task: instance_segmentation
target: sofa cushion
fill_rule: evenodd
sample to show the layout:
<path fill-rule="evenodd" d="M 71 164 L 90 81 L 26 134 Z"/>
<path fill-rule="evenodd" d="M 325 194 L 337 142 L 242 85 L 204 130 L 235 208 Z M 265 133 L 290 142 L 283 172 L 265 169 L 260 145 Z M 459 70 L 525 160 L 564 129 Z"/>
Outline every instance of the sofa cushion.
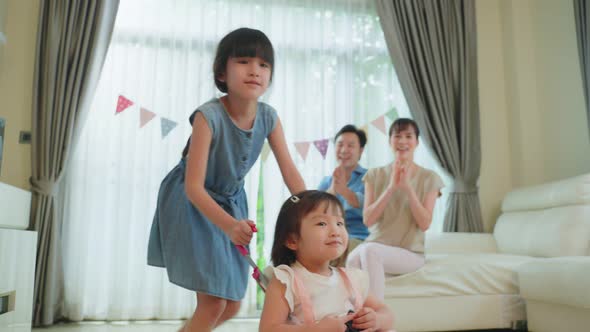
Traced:
<path fill-rule="evenodd" d="M 590 309 L 590 257 L 564 257 L 539 260 L 522 265 L 517 268 L 518 277 L 520 285 L 520 291 L 523 297 L 528 300 L 536 300 L 542 302 L 566 305 L 576 307 Z"/>
<path fill-rule="evenodd" d="M 502 212 L 545 209 L 554 207 L 572 205 L 590 205 L 590 173 L 584 175 L 534 186 L 513 190 L 506 195 L 502 203 Z"/>
<path fill-rule="evenodd" d="M 417 271 L 400 276 L 390 276 L 386 277 L 385 298 L 394 297 L 418 297 L 475 295 L 484 294 L 518 294 L 519 292 L 515 268 L 524 263 L 537 259 L 532 257 L 500 254 L 426 254 L 426 265 Z"/>
<path fill-rule="evenodd" d="M 518 255 L 525 255 L 541 257 L 576 256 L 588 255 L 590 251 L 590 217 L 590 205 L 574 205 L 547 209 L 504 213 L 499 217 L 494 230 L 494 235 L 499 252 Z"/>
<path fill-rule="evenodd" d="M 590 199 L 590 173 L 563 180 L 514 190 L 507 194 L 502 203 L 502 214 L 498 219 L 494 229 L 494 235 L 499 252 L 518 255 L 527 255 L 539 257 L 552 257 L 586 255 L 590 255 Z"/>
<path fill-rule="evenodd" d="M 487 253 L 497 253 L 497 248 L 496 241 L 491 233 L 475 233 L 453 232 L 426 232 L 425 250 L 426 254 L 438 254 Z"/>

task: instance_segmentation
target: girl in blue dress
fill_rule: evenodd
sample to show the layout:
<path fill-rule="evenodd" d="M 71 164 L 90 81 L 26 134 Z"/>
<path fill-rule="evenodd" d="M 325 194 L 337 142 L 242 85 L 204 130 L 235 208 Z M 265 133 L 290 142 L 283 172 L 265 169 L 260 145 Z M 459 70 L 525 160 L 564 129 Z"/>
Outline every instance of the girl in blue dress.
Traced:
<path fill-rule="evenodd" d="M 219 42 L 213 66 L 215 84 L 225 95 L 201 105 L 190 117 L 192 135 L 179 163 L 163 180 L 159 191 L 157 207 L 151 230 L 148 248 L 148 265 L 166 268 L 170 282 L 196 292 L 197 307 L 191 319 L 186 322 L 183 331 L 209 331 L 236 314 L 246 290 L 248 277 L 248 264 L 234 245 L 248 245 L 252 237 L 254 221 L 249 220 L 244 181 L 245 176 L 260 154 L 265 139 L 267 138 L 281 170 L 285 184 L 293 194 L 305 190 L 305 185 L 288 151 L 282 126 L 274 108 L 257 100 L 267 89 L 272 79 L 274 60 L 274 50 L 267 36 L 259 30 L 240 28 L 229 33 Z"/>

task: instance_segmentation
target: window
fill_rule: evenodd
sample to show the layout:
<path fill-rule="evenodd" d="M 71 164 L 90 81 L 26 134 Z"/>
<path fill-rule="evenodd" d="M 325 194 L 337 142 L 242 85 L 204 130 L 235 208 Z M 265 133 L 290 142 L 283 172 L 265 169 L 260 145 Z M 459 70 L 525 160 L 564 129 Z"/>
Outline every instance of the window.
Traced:
<path fill-rule="evenodd" d="M 361 162 L 366 168 L 380 166 L 392 160 L 387 137 L 372 122 L 388 127 L 391 120 L 387 116 L 393 108 L 401 117 L 409 114 L 389 57 L 377 16 L 371 2 L 357 0 L 335 1 L 288 0 L 276 1 L 194 1 L 122 0 L 111 44 L 93 104 L 67 173 L 66 201 L 64 211 L 64 257 L 66 288 L 66 316 L 72 320 L 93 319 L 175 319 L 189 317 L 194 309 L 195 294 L 169 283 L 164 270 L 146 266 L 146 248 L 160 182 L 168 171 L 177 164 L 190 131 L 188 117 L 197 106 L 219 94 L 214 86 L 211 68 L 216 45 L 223 35 L 236 28 L 244 26 L 262 29 L 275 46 L 276 60 L 273 84 L 262 100 L 276 108 L 283 124 L 291 153 L 309 188 L 315 188 L 323 176 L 331 173 L 335 165 L 332 138 L 340 127 L 348 123 L 367 126 L 369 141 Z M 289 193 L 282 183 L 276 162 L 272 156 L 258 159 L 246 182 L 251 219 L 264 218 L 264 236 L 260 243 L 261 251 L 269 258 L 274 224 L 280 206 Z M 255 287 L 250 287 L 240 315 L 247 316 L 257 315 Z M 425 150 L 419 150 L 416 161 L 429 168 L 436 167 Z M 120 95 L 134 103 L 119 114 L 114 114 Z M 325 157 L 314 146 L 312 141 L 330 139 Z M 305 159 L 295 148 L 295 143 L 310 144 Z"/>

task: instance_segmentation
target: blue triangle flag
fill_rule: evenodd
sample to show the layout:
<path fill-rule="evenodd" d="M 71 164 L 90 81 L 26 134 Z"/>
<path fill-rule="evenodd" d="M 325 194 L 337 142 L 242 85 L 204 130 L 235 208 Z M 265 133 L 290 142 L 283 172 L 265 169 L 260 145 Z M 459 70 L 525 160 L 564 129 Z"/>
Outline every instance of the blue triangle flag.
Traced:
<path fill-rule="evenodd" d="M 177 126 L 177 123 L 171 120 L 162 117 L 161 120 L 161 129 L 162 139 L 166 137 L 170 132 L 172 130 Z"/>

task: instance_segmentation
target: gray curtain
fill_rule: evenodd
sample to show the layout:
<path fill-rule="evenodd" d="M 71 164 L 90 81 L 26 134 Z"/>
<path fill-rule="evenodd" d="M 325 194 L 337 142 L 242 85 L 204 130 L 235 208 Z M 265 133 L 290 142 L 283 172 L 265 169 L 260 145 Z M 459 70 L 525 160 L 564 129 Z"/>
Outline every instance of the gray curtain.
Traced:
<path fill-rule="evenodd" d="M 119 3 L 118 0 L 45 0 L 40 2 L 39 22 L 37 40 L 33 94 L 32 117 L 32 175 L 30 180 L 33 194 L 31 212 L 30 229 L 38 232 L 38 240 L 34 292 L 33 326 L 51 325 L 60 317 L 63 300 L 63 279 L 60 242 L 61 220 L 57 215 L 57 192 L 75 137 L 82 127 L 84 115 L 88 110 L 104 61 L 110 40 Z"/>
<path fill-rule="evenodd" d="M 475 5 L 473 0 L 377 0 L 377 10 L 391 57 L 412 115 L 424 133 L 423 138 L 442 166 L 453 179 L 443 231 L 474 232 L 483 232 L 483 227 L 477 186 L 480 170 L 481 154 L 480 147 L 476 47 Z"/>
<path fill-rule="evenodd" d="M 585 98 L 588 127 L 590 132 L 590 87 L 589 83 L 590 77 L 590 45 L 589 41 L 590 35 L 590 26 L 587 18 L 590 16 L 590 6 L 587 0 L 574 0 L 574 13 L 576 24 L 577 35 L 579 55 L 580 60 L 583 84 Z"/>

